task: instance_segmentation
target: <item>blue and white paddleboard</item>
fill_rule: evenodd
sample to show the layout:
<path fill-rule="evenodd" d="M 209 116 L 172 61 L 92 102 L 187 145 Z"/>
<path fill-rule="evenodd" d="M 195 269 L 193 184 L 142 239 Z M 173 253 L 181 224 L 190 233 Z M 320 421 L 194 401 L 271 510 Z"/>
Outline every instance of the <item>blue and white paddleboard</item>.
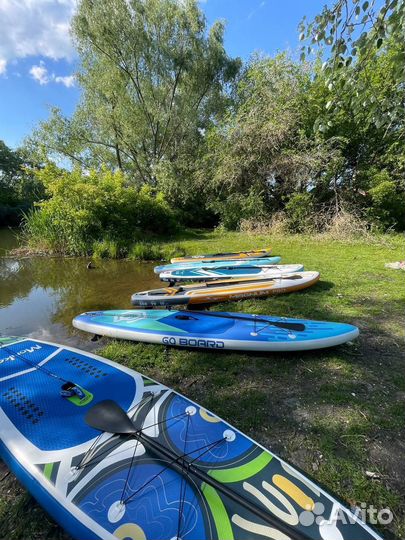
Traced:
<path fill-rule="evenodd" d="M 169 388 L 136 372 L 93 354 L 55 344 L 30 339 L 8 338 L 0 341 L 0 456 L 47 512 L 76 540 L 165 540 L 179 538 L 186 540 L 290 540 L 380 540 L 380 536 L 340 502 L 294 468 L 212 413 Z"/>
<path fill-rule="evenodd" d="M 303 271 L 304 267 L 302 264 L 269 265 L 263 266 L 251 266 L 247 264 L 240 266 L 229 265 L 221 268 L 211 269 L 204 267 L 197 269 L 183 269 L 161 272 L 159 276 L 162 281 L 174 282 L 181 281 L 203 281 L 233 278 L 240 279 L 254 277 L 254 278 L 263 279 L 276 276 Z"/>
<path fill-rule="evenodd" d="M 291 351 L 316 349 L 338 345 L 356 338 L 359 333 L 357 327 L 348 324 L 284 318 L 236 313 L 162 310 L 115 310 L 83 313 L 73 319 L 73 326 L 84 331 L 109 337 L 175 346 L 252 351 Z"/>
<path fill-rule="evenodd" d="M 167 271 L 186 269 L 197 269 L 201 268 L 214 269 L 225 267 L 230 265 L 235 266 L 259 266 L 257 267 L 281 263 L 280 262 L 282 257 L 277 256 L 273 257 L 265 257 L 256 259 L 226 260 L 209 263 L 200 261 L 194 262 L 180 262 L 157 266 L 153 269 L 156 274 Z"/>

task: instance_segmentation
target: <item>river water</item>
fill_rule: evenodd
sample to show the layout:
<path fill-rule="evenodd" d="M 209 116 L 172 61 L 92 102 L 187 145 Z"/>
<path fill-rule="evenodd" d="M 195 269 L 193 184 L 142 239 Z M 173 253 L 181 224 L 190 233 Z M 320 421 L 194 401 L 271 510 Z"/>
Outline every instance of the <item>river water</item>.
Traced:
<path fill-rule="evenodd" d="M 18 246 L 18 239 L 15 231 L 0 228 L 0 336 L 12 335 L 33 337 L 79 347 L 90 350 L 98 346 L 90 341 L 90 336 L 76 330 L 71 326 L 72 317 L 85 311 L 105 309 L 131 309 L 130 297 L 133 292 L 158 287 L 161 283 L 153 271 L 154 263 L 150 263 L 119 260 L 96 260 L 94 269 L 87 269 L 88 259 L 81 258 L 11 257 L 7 254 L 11 249 Z"/>

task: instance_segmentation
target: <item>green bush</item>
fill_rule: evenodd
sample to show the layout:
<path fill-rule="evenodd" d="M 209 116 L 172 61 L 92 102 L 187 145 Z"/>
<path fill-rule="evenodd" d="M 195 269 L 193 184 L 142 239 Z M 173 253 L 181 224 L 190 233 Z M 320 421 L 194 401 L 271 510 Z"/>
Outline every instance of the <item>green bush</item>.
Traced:
<path fill-rule="evenodd" d="M 91 170 L 87 175 L 81 170 L 63 171 L 51 164 L 35 173 L 45 186 L 49 198 L 40 204 L 36 210 L 30 212 L 25 218 L 24 231 L 28 245 L 33 248 L 60 254 L 83 255 L 95 253 L 99 256 L 111 256 L 116 257 L 122 255 L 140 234 L 148 233 L 159 234 L 173 230 L 176 226 L 173 213 L 160 193 L 154 194 L 148 185 L 138 189 L 128 184 L 124 175 L 120 172 L 112 172 L 105 169 L 98 171 Z"/>
<path fill-rule="evenodd" d="M 394 181 L 384 180 L 368 191 L 372 202 L 369 212 L 371 219 L 381 226 L 384 230 L 391 227 L 400 229 L 401 231 L 405 226 L 405 193 L 398 190 Z"/>
<path fill-rule="evenodd" d="M 129 259 L 150 261 L 159 260 L 163 258 L 162 251 L 158 244 L 138 242 L 131 249 L 129 253 Z"/>
<path fill-rule="evenodd" d="M 266 215 L 265 203 L 262 194 L 257 192 L 253 187 L 246 194 L 238 193 L 233 193 L 224 200 L 219 200 L 212 204 L 212 209 L 218 213 L 220 218 L 220 225 L 227 230 L 238 230 L 241 220 L 254 220 L 261 221 Z"/>
<path fill-rule="evenodd" d="M 307 192 L 302 193 L 296 193 L 291 196 L 285 206 L 285 210 L 288 221 L 288 226 L 291 232 L 296 233 L 304 232 L 311 228 L 312 217 L 314 213 L 314 204 L 312 195 Z"/>

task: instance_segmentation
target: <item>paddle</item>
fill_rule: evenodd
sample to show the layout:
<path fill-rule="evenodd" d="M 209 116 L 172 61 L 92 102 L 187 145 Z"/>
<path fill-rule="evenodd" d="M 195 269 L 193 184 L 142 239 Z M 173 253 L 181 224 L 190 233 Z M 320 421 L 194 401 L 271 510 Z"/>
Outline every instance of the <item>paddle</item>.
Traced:
<path fill-rule="evenodd" d="M 263 277 L 243 278 L 239 280 L 230 278 L 225 280 L 221 280 L 211 281 L 204 283 L 207 287 L 213 287 L 220 284 L 233 285 L 246 283 L 250 284 L 255 282 L 260 283 L 271 281 L 280 280 L 299 280 L 303 278 L 299 275 L 295 274 L 292 275 L 286 274 L 281 275 L 267 277 Z M 198 286 L 202 286 L 202 284 Z"/>
<path fill-rule="evenodd" d="M 92 407 L 85 415 L 85 420 L 88 425 L 100 431 L 101 431 L 124 435 L 131 434 L 135 434 L 137 430 L 128 416 L 118 404 L 112 400 L 105 400 Z"/>
<path fill-rule="evenodd" d="M 185 459 L 186 455 L 178 455 L 170 449 L 151 439 L 142 433 L 142 429 L 137 429 L 129 418 L 126 412 L 115 402 L 111 400 L 107 400 L 98 403 L 89 410 L 84 419 L 88 425 L 100 431 L 119 434 L 133 434 L 146 446 L 150 447 L 153 451 L 167 459 L 169 459 L 171 466 L 180 470 L 182 474 L 187 474 L 191 473 L 205 483 L 213 487 L 235 502 L 239 504 L 278 530 L 284 533 L 293 540 L 297 540 L 310 539 L 310 537 L 267 512 L 262 508 L 241 496 L 225 485 L 215 479 L 200 469 L 190 461 Z M 179 464 L 180 459 L 183 461 L 184 465 Z"/>
<path fill-rule="evenodd" d="M 256 323 L 258 322 L 265 323 L 269 325 L 288 330 L 299 331 L 297 332 L 304 331 L 306 328 L 303 323 L 294 323 L 278 321 L 272 321 L 260 317 L 252 316 L 253 317 L 226 314 L 222 313 L 206 312 L 202 313 L 196 311 L 188 310 L 186 315 L 176 315 L 175 318 L 185 320 L 188 316 L 187 314 L 191 314 L 215 317 L 236 320 L 241 320 L 248 321 Z"/>
<path fill-rule="evenodd" d="M 258 277 L 235 279 L 236 278 L 218 279 L 213 279 L 205 282 L 187 285 L 179 286 L 175 286 L 175 282 L 180 280 L 167 280 L 169 283 L 169 287 L 177 290 L 177 292 L 181 292 L 186 291 L 192 289 L 204 287 L 215 287 L 219 285 L 230 286 L 236 285 L 243 284 L 247 283 L 248 285 L 256 283 L 265 283 L 277 280 L 299 280 L 303 278 L 299 275 L 295 274 L 284 274 L 276 276 L 268 277 Z M 161 290 L 166 290 L 164 289 L 158 289 Z"/>
<path fill-rule="evenodd" d="M 184 269 L 169 271 L 169 275 L 165 277 L 164 273 L 159 274 L 161 281 L 165 281 L 173 284 L 180 281 L 216 280 L 225 277 L 232 279 L 232 276 L 220 276 L 221 271 L 237 270 L 241 269 L 246 271 L 251 270 L 257 270 L 257 274 L 263 271 L 264 275 L 267 270 L 279 270 L 278 265 L 255 266 L 249 265 L 251 266 L 231 266 L 216 268 L 208 268 L 204 267 L 196 270 L 192 269 Z M 205 276 L 201 274 L 184 276 L 180 275 L 173 275 L 174 273 L 179 271 L 184 272 L 184 271 L 199 272 L 203 271 L 206 272 L 218 272 L 217 276 L 212 275 Z"/>
<path fill-rule="evenodd" d="M 195 270 L 199 271 L 202 270 L 207 271 L 211 271 L 215 272 L 216 271 L 220 272 L 225 270 L 229 270 L 262 269 L 262 268 L 279 269 L 279 265 L 264 264 L 260 265 L 233 265 L 217 267 L 218 268 L 203 267 L 196 269 L 191 268 L 189 269 L 181 269 L 181 271 L 188 270 L 195 271 Z M 174 270 L 175 272 L 179 270 Z"/>

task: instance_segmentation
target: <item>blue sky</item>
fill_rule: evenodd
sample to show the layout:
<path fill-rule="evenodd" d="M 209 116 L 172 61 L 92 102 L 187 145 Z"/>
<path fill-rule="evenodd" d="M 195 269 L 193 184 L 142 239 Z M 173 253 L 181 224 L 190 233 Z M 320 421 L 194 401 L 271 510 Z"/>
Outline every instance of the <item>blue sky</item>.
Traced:
<path fill-rule="evenodd" d="M 42 119 L 46 119 L 52 106 L 57 106 L 67 115 L 72 113 L 80 96 L 80 90 L 75 84 L 73 77 L 77 60 L 69 35 L 69 22 L 74 10 L 76 0 L 0 0 L 0 136 L 10 147 L 16 147 Z M 322 10 L 325 0 L 311 0 L 305 2 L 301 0 L 206 0 L 200 4 L 207 17 L 208 24 L 212 24 L 218 18 L 226 21 L 225 45 L 229 54 L 247 59 L 253 51 L 259 50 L 269 54 L 288 48 L 294 51 L 299 46 L 297 26 L 305 13 L 310 19 Z"/>

